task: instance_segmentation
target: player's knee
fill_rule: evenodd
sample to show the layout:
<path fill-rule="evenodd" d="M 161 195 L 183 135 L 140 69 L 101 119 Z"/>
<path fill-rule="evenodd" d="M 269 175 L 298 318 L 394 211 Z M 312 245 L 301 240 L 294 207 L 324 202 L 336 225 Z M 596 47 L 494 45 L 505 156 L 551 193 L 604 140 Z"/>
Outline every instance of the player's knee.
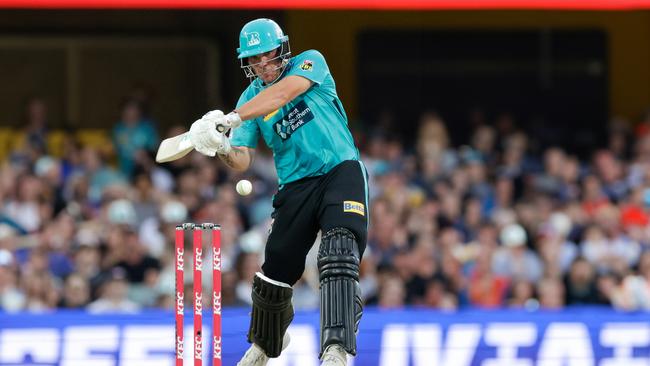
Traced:
<path fill-rule="evenodd" d="M 337 227 L 327 231 L 323 235 L 318 254 L 318 263 L 321 279 L 334 275 L 342 275 L 351 277 L 358 281 L 360 256 L 358 244 L 354 235 L 349 229 Z"/>
<path fill-rule="evenodd" d="M 263 264 L 262 269 L 265 275 L 275 280 L 288 284 L 292 287 L 300 278 L 304 270 L 304 263 L 300 265 L 296 266 L 292 264 L 285 261 L 276 260 L 270 261 L 268 260 Z"/>
<path fill-rule="evenodd" d="M 358 258 L 361 259 L 365 250 L 366 243 L 367 237 L 367 228 L 364 223 L 364 225 L 349 224 L 351 225 L 342 225 L 331 227 L 327 227 L 323 228 L 323 238 L 331 237 L 337 234 L 335 233 L 347 231 L 347 236 L 352 238 L 355 243 L 357 248 Z"/>

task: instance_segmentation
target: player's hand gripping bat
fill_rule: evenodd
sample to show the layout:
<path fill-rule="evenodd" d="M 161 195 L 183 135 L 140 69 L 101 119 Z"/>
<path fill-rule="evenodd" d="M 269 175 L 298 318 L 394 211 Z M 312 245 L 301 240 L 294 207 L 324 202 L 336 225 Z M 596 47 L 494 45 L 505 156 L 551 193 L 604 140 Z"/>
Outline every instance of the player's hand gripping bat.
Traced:
<path fill-rule="evenodd" d="M 182 158 L 194 149 L 189 136 L 189 131 L 182 134 L 168 138 L 162 141 L 158 149 L 156 157 L 156 162 L 161 163 L 173 161 Z M 231 133 L 231 130 L 240 126 L 242 122 L 237 113 L 233 112 L 218 119 L 216 123 L 216 127 L 217 131 L 226 134 Z M 203 118 L 208 118 L 209 114 L 208 112 Z"/>

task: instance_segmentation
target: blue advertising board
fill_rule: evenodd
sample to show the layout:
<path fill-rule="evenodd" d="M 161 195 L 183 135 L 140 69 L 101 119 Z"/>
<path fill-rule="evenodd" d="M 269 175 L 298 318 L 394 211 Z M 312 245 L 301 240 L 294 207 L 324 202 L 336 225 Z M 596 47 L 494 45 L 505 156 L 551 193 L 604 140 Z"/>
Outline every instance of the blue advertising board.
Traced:
<path fill-rule="evenodd" d="M 466 310 L 448 312 L 420 309 L 386 310 L 371 308 L 365 310 L 358 339 L 358 356 L 349 362 L 349 366 L 534 366 L 650 366 L 650 312 L 626 313 L 604 308 L 573 308 L 560 311 L 486 310 Z M 82 312 L 59 311 L 45 314 L 0 314 L 0 365 L 110 366 L 114 365 L 161 366 L 174 364 L 174 313 L 163 311 L 150 311 L 126 315 L 92 315 Z M 319 338 L 319 319 L 317 311 L 298 312 L 289 330 L 292 341 L 281 357 L 270 362 L 269 366 L 318 366 Z M 235 365 L 248 346 L 245 336 L 249 320 L 248 309 L 227 309 L 223 310 L 222 353 L 223 365 Z M 187 364 L 191 364 L 192 337 L 191 316 L 186 316 L 185 356 Z M 211 315 L 205 312 L 204 339 L 211 340 Z M 209 365 L 212 345 L 210 341 L 204 347 L 205 365 Z"/>

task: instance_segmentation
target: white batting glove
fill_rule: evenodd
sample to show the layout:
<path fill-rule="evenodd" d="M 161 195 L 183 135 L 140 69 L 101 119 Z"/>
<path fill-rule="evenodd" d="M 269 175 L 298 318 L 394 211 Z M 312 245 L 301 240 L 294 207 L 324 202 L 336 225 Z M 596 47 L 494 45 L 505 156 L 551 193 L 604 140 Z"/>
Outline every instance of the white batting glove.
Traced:
<path fill-rule="evenodd" d="M 225 118 L 221 111 L 211 111 L 202 118 L 194 122 L 190 127 L 189 136 L 191 142 L 195 149 L 201 153 L 208 156 L 215 156 L 217 153 L 222 154 L 227 154 L 230 150 L 230 144 L 229 140 L 224 134 L 220 133 L 215 129 L 218 122 L 222 123 Z"/>
<path fill-rule="evenodd" d="M 242 123 L 243 122 L 240 116 L 237 111 L 232 111 L 225 116 L 227 123 L 230 127 L 231 128 L 235 128 L 239 127 Z"/>
<path fill-rule="evenodd" d="M 216 148 L 216 153 L 220 155 L 226 155 L 230 153 L 231 149 L 230 139 L 227 135 L 223 133 L 219 133 L 219 139 L 217 149 Z"/>
<path fill-rule="evenodd" d="M 228 134 L 228 131 L 241 125 L 242 119 L 236 111 L 231 112 L 224 116 L 222 111 L 218 110 L 214 110 L 207 113 L 201 118 L 207 120 L 214 122 L 216 126 L 216 130 L 219 132 Z"/>

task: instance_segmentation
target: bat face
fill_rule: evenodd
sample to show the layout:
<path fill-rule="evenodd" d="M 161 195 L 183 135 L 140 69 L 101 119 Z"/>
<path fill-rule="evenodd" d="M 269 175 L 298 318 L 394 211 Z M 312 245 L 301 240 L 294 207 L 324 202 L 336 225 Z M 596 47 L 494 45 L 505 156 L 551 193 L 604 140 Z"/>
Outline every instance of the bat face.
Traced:
<path fill-rule="evenodd" d="M 189 138 L 189 132 L 182 133 L 183 134 L 163 140 L 158 149 L 156 157 L 156 162 L 161 163 L 172 161 L 182 158 L 194 149 Z"/>

